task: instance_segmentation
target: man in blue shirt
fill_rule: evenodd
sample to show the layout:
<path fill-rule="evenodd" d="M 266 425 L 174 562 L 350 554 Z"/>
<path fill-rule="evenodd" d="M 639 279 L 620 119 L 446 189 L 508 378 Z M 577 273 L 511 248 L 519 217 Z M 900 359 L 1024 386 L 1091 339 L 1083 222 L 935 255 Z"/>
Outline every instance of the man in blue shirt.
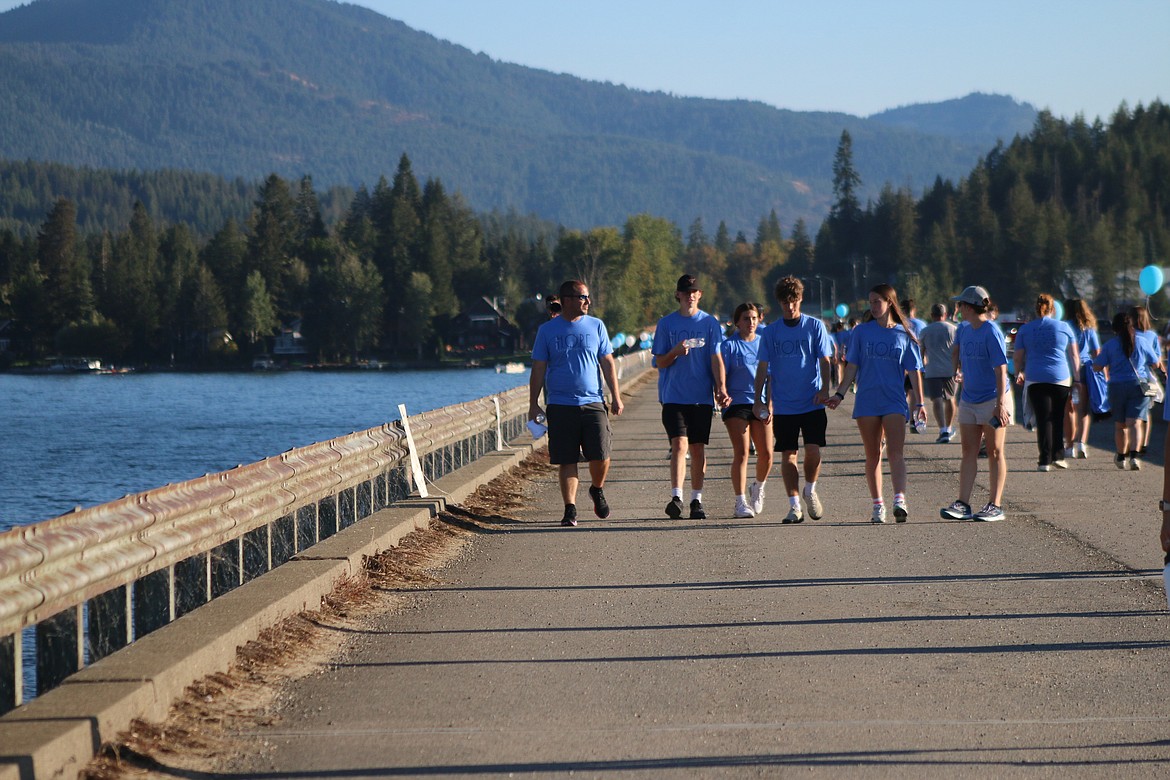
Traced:
<path fill-rule="evenodd" d="M 610 512 L 603 490 L 610 463 L 610 426 L 600 383 L 602 374 L 610 390 L 614 415 L 620 415 L 624 409 L 610 340 L 604 322 L 588 315 L 590 304 L 589 289 L 583 282 L 572 280 L 562 283 L 560 290 L 561 314 L 545 323 L 538 330 L 532 354 L 533 361 L 530 380 L 530 420 L 536 422 L 547 414 L 550 462 L 558 467 L 558 477 L 565 508 L 562 526 L 575 526 L 577 522 L 575 500 L 579 483 L 578 462 L 582 451 L 589 464 L 591 483 L 589 490 L 596 515 L 604 520 Z M 539 406 L 540 394 L 547 387 L 547 411 Z"/>
<path fill-rule="evenodd" d="M 689 518 L 706 519 L 702 496 L 706 465 L 705 448 L 709 438 L 715 402 L 724 407 L 731 402 L 726 390 L 725 371 L 720 352 L 724 331 L 716 318 L 698 308 L 702 293 L 693 275 L 685 274 L 677 282 L 675 295 L 679 309 L 662 318 L 656 326 L 653 344 L 654 364 L 659 371 L 658 385 L 663 424 L 671 443 L 671 499 L 665 509 L 667 516 L 677 520 L 682 514 L 682 491 L 688 451 L 690 455 L 692 493 Z"/>
<path fill-rule="evenodd" d="M 781 473 L 791 505 L 783 523 L 800 523 L 805 518 L 800 506 L 798 454 L 802 435 L 805 449 L 804 470 L 806 481 L 804 496 L 809 515 L 814 520 L 823 516 L 823 506 L 816 491 L 821 461 L 821 447 L 826 445 L 827 419 L 825 405 L 829 398 L 830 358 L 834 351 L 834 343 L 821 319 L 800 314 L 804 284 L 798 279 L 787 275 L 776 284 L 775 295 L 780 305 L 781 317 L 761 336 L 755 385 L 758 399 L 768 378 L 772 398 L 775 451 L 781 453 Z M 760 417 L 767 409 L 757 403 L 756 414 Z"/>

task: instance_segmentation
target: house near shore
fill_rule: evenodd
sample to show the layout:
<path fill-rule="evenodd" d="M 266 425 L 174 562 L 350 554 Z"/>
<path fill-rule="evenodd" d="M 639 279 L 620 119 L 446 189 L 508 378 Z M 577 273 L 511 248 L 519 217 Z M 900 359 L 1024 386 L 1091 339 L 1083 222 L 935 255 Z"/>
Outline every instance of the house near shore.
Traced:
<path fill-rule="evenodd" d="M 521 348 L 521 329 L 503 314 L 494 300 L 486 297 L 481 297 L 469 303 L 465 309 L 452 320 L 450 346 L 463 353 L 513 354 Z"/>

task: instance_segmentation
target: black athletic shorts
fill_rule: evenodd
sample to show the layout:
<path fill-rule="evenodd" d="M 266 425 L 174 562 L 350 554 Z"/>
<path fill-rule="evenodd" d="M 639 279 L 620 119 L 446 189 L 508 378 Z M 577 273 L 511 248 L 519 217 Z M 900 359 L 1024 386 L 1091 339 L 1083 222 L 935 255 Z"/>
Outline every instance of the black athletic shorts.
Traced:
<path fill-rule="evenodd" d="M 585 461 L 601 461 L 609 458 L 611 433 L 607 411 L 603 403 L 593 403 L 582 406 L 549 405 L 545 408 L 548 427 L 550 462 L 555 465 L 578 463 L 583 452 Z"/>
<path fill-rule="evenodd" d="M 773 415 L 773 429 L 775 440 L 774 450 L 778 452 L 795 451 L 800 449 L 800 436 L 803 435 L 804 445 L 826 446 L 827 412 L 823 408 L 796 415 Z"/>
<path fill-rule="evenodd" d="M 753 405 L 749 404 L 732 404 L 725 408 L 722 413 L 722 420 L 725 422 L 732 418 L 741 419 L 750 423 L 757 419 L 753 412 Z"/>
<path fill-rule="evenodd" d="M 662 421 L 669 438 L 687 437 L 689 444 L 708 444 L 710 436 L 714 406 L 702 404 L 663 404 L 662 411 Z"/>

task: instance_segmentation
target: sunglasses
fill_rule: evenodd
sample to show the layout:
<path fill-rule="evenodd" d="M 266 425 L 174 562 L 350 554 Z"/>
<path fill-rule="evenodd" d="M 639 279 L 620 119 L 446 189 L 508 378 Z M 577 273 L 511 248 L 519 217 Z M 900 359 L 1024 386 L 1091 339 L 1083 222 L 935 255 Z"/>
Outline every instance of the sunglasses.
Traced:
<path fill-rule="evenodd" d="M 571 295 L 561 296 L 564 298 L 569 298 L 578 299 L 582 301 L 590 301 L 590 295 L 586 294 L 575 294 Z"/>

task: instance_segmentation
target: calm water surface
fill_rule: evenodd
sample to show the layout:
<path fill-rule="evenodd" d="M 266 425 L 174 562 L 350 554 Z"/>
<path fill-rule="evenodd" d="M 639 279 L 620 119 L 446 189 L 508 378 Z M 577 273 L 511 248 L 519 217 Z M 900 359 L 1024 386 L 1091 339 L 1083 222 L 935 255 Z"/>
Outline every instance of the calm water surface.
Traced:
<path fill-rule="evenodd" d="M 397 405 L 404 402 L 410 415 L 528 384 L 528 374 L 498 374 L 492 369 L 421 371 L 286 372 L 231 374 L 159 374 L 32 376 L 0 374 L 0 531 L 134 493 L 251 463 L 293 448 L 377 426 L 398 418 Z"/>

